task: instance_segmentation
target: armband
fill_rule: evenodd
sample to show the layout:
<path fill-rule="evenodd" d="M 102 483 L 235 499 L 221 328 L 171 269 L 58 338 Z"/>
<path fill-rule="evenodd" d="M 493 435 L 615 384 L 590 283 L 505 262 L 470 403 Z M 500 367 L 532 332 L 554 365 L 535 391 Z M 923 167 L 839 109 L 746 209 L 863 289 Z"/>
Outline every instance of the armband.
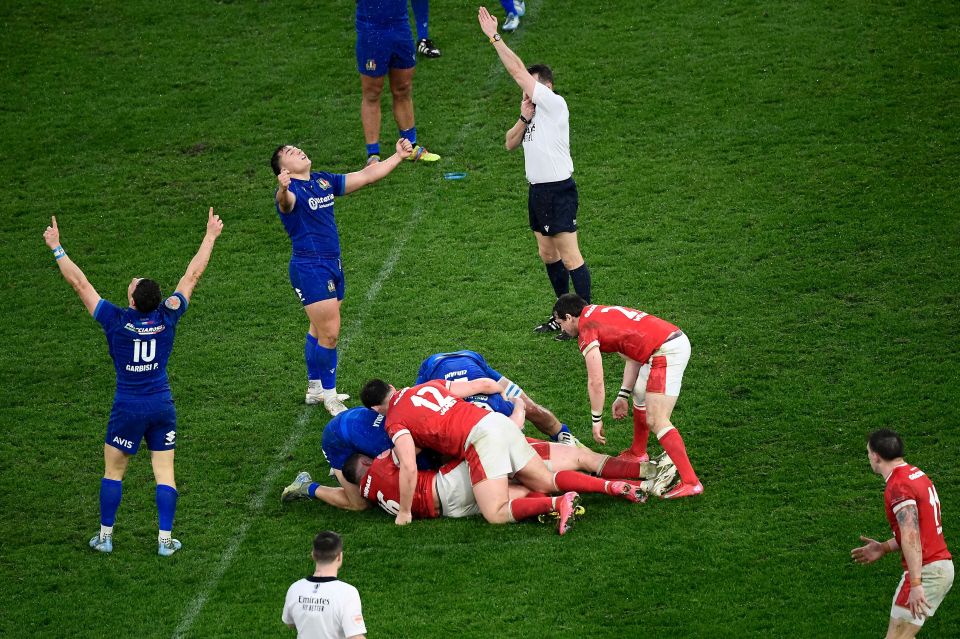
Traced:
<path fill-rule="evenodd" d="M 618 398 L 628 399 L 631 393 L 631 389 L 625 387 L 621 387 L 617 394 Z"/>
<path fill-rule="evenodd" d="M 602 411 L 591 411 L 591 416 L 593 424 L 594 423 L 600 423 L 602 420 Z"/>
<path fill-rule="evenodd" d="M 507 387 L 504 394 L 507 399 L 512 399 L 520 396 L 523 392 L 521 388 L 517 385 L 515 383 L 511 382 Z"/>
<path fill-rule="evenodd" d="M 489 38 L 490 43 L 493 44 L 502 40 L 502 39 L 499 33 L 495 33 L 494 35 Z"/>
<path fill-rule="evenodd" d="M 66 254 L 62 246 L 58 245 L 57 247 L 53 249 L 53 255 L 57 261 L 62 258 L 66 256 Z"/>

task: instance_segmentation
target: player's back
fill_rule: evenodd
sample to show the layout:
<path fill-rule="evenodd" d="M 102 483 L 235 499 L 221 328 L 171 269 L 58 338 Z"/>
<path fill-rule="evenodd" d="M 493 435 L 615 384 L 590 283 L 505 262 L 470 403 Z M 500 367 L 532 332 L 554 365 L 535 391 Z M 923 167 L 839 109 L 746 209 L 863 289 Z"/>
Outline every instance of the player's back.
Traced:
<path fill-rule="evenodd" d="M 473 351 L 464 350 L 450 353 L 438 353 L 430 356 L 423 361 L 419 370 L 416 382 L 418 384 L 433 380 L 441 380 L 448 382 L 486 378 L 500 380 L 503 376 L 489 365 L 483 356 Z M 492 412 L 498 412 L 507 416 L 511 416 L 514 406 L 500 395 L 481 395 L 466 397 L 465 400 Z"/>
<path fill-rule="evenodd" d="M 341 470 L 347 458 L 358 452 L 373 457 L 392 447 L 390 439 L 383 427 L 384 417 L 374 411 L 364 407 L 354 407 L 338 414 L 324 427 L 322 438 L 322 450 L 332 469 Z"/>
<path fill-rule="evenodd" d="M 288 213 L 283 213 L 276 205 L 281 221 L 291 240 L 293 256 L 298 257 L 336 258 L 340 256 L 340 245 L 334 213 L 334 201 L 336 196 L 343 195 L 345 187 L 345 176 L 341 174 L 334 174 L 322 172 L 312 172 L 309 181 L 291 178 L 289 190 L 295 195 L 295 207 Z"/>
<path fill-rule="evenodd" d="M 166 367 L 173 348 L 176 326 L 187 307 L 186 298 L 177 291 L 161 303 L 158 308 L 148 313 L 143 313 L 133 308 L 122 309 L 102 298 L 94 311 L 94 317 L 103 328 L 116 372 L 116 399 L 152 396 L 169 396 L 170 390 Z"/>
<path fill-rule="evenodd" d="M 365 474 L 360 480 L 360 487 L 363 497 L 376 504 L 389 513 L 395 515 L 399 512 L 399 468 L 395 461 L 392 451 L 385 451 L 375 459 Z M 434 470 L 419 470 L 411 509 L 414 519 L 435 518 L 439 516 L 434 503 L 434 478 L 438 471 Z"/>
<path fill-rule="evenodd" d="M 677 326 L 657 317 L 635 309 L 619 306 L 590 305 L 584 308 L 578 323 L 579 336 L 578 345 L 583 354 L 597 344 L 602 352 L 619 352 L 638 362 L 646 362 L 657 348 L 673 333 L 679 330 Z"/>
<path fill-rule="evenodd" d="M 897 513 L 905 506 L 912 505 L 916 507 L 918 513 L 923 565 L 936 561 L 951 558 L 943 536 L 941 506 L 936 490 L 932 482 L 924 472 L 916 467 L 905 463 L 895 468 L 888 478 L 885 489 L 885 503 L 887 518 L 898 542 L 902 541 Z M 907 569 L 906 560 L 902 557 L 903 569 Z"/>
<path fill-rule="evenodd" d="M 449 393 L 442 381 L 431 381 L 412 387 L 408 387 L 398 391 L 390 401 L 386 417 L 386 431 L 393 438 L 404 430 L 409 431 L 417 446 L 457 458 L 463 458 L 467 438 L 478 422 L 490 413 L 482 408 L 473 405 Z"/>

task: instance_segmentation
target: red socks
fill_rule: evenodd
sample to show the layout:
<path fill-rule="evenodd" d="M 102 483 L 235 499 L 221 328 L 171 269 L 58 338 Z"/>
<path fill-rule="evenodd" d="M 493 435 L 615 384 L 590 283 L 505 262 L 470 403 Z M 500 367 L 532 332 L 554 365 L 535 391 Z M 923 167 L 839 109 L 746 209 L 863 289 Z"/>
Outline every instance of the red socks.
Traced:
<path fill-rule="evenodd" d="M 564 492 L 575 491 L 581 493 L 608 493 L 607 487 L 610 482 L 600 478 L 594 477 L 575 471 L 560 471 L 555 474 L 555 482 L 559 491 Z"/>
<path fill-rule="evenodd" d="M 509 503 L 511 515 L 515 521 L 531 518 L 543 514 L 548 513 L 554 510 L 553 498 L 547 497 L 528 498 L 512 499 Z"/>
<path fill-rule="evenodd" d="M 647 454 L 647 446 L 650 430 L 646 418 L 646 411 L 645 407 L 641 407 L 633 406 L 633 418 L 634 430 L 633 441 L 629 450 L 636 456 L 641 457 Z"/>
<path fill-rule="evenodd" d="M 640 462 L 632 461 L 627 461 L 614 457 L 609 457 L 600 470 L 599 476 L 603 478 L 612 479 L 638 479 L 640 475 Z"/>
<path fill-rule="evenodd" d="M 660 444 L 673 461 L 684 484 L 693 485 L 700 483 L 690 463 L 686 452 L 684 443 L 678 431 L 675 428 L 671 427 L 665 431 L 661 433 L 658 437 Z"/>

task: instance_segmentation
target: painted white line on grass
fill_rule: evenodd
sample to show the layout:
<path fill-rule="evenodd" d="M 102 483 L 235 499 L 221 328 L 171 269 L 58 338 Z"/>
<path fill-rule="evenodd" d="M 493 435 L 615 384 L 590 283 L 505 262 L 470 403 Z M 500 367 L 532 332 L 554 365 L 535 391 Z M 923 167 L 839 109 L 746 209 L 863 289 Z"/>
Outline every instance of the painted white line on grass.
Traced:
<path fill-rule="evenodd" d="M 253 522 L 261 513 L 267 498 L 284 466 L 284 462 L 297 446 L 304 435 L 313 408 L 304 408 L 277 457 L 276 462 L 269 469 L 260 486 L 260 490 L 251 501 L 248 512 L 233 535 L 220 560 L 201 590 L 186 609 L 172 636 L 176 639 L 183 637 L 190 629 L 209 598 L 232 563 Z M 364 298 L 364 303 L 339 340 L 338 349 L 341 355 L 345 352 L 352 336 L 360 332 L 369 307 L 394 269 L 409 237 L 421 216 L 421 208 L 417 205 Z"/>

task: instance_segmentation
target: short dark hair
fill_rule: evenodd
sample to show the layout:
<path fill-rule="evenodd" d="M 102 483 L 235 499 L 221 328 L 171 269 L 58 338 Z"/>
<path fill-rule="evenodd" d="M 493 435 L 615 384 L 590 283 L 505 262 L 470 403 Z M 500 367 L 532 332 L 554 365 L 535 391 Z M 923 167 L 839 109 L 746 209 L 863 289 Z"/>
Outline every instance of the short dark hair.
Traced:
<path fill-rule="evenodd" d="M 275 175 L 279 175 L 281 171 L 280 161 L 281 153 L 288 145 L 282 144 L 276 148 L 272 155 L 270 164 L 273 171 Z"/>
<path fill-rule="evenodd" d="M 383 403 L 389 392 L 390 387 L 387 383 L 379 379 L 372 379 L 363 386 L 360 396 L 363 404 L 368 408 L 372 408 Z"/>
<path fill-rule="evenodd" d="M 566 315 L 570 315 L 574 317 L 579 317 L 583 309 L 587 306 L 587 302 L 576 294 L 567 293 L 559 297 L 553 309 L 554 318 L 564 319 Z"/>
<path fill-rule="evenodd" d="M 334 562 L 343 549 L 343 545 L 341 537 L 336 533 L 332 531 L 324 531 L 317 534 L 313 541 L 312 557 L 316 563 L 327 564 Z"/>
<path fill-rule="evenodd" d="M 875 431 L 870 434 L 868 438 L 868 445 L 870 449 L 884 460 L 889 461 L 903 457 L 904 453 L 904 446 L 901 436 L 892 430 L 884 428 Z"/>
<path fill-rule="evenodd" d="M 527 68 L 527 72 L 533 75 L 537 75 L 540 81 L 545 84 L 548 83 L 553 84 L 553 74 L 551 69 L 549 66 L 542 64 L 535 64 Z"/>
<path fill-rule="evenodd" d="M 149 279 L 144 278 L 139 280 L 132 294 L 133 301 L 136 309 L 143 313 L 149 313 L 155 310 L 160 305 L 161 299 L 161 291 L 158 283 Z"/>
<path fill-rule="evenodd" d="M 345 479 L 352 484 L 359 486 L 363 473 L 363 460 L 368 457 L 360 453 L 356 453 L 348 457 L 343 464 L 341 471 Z"/>

